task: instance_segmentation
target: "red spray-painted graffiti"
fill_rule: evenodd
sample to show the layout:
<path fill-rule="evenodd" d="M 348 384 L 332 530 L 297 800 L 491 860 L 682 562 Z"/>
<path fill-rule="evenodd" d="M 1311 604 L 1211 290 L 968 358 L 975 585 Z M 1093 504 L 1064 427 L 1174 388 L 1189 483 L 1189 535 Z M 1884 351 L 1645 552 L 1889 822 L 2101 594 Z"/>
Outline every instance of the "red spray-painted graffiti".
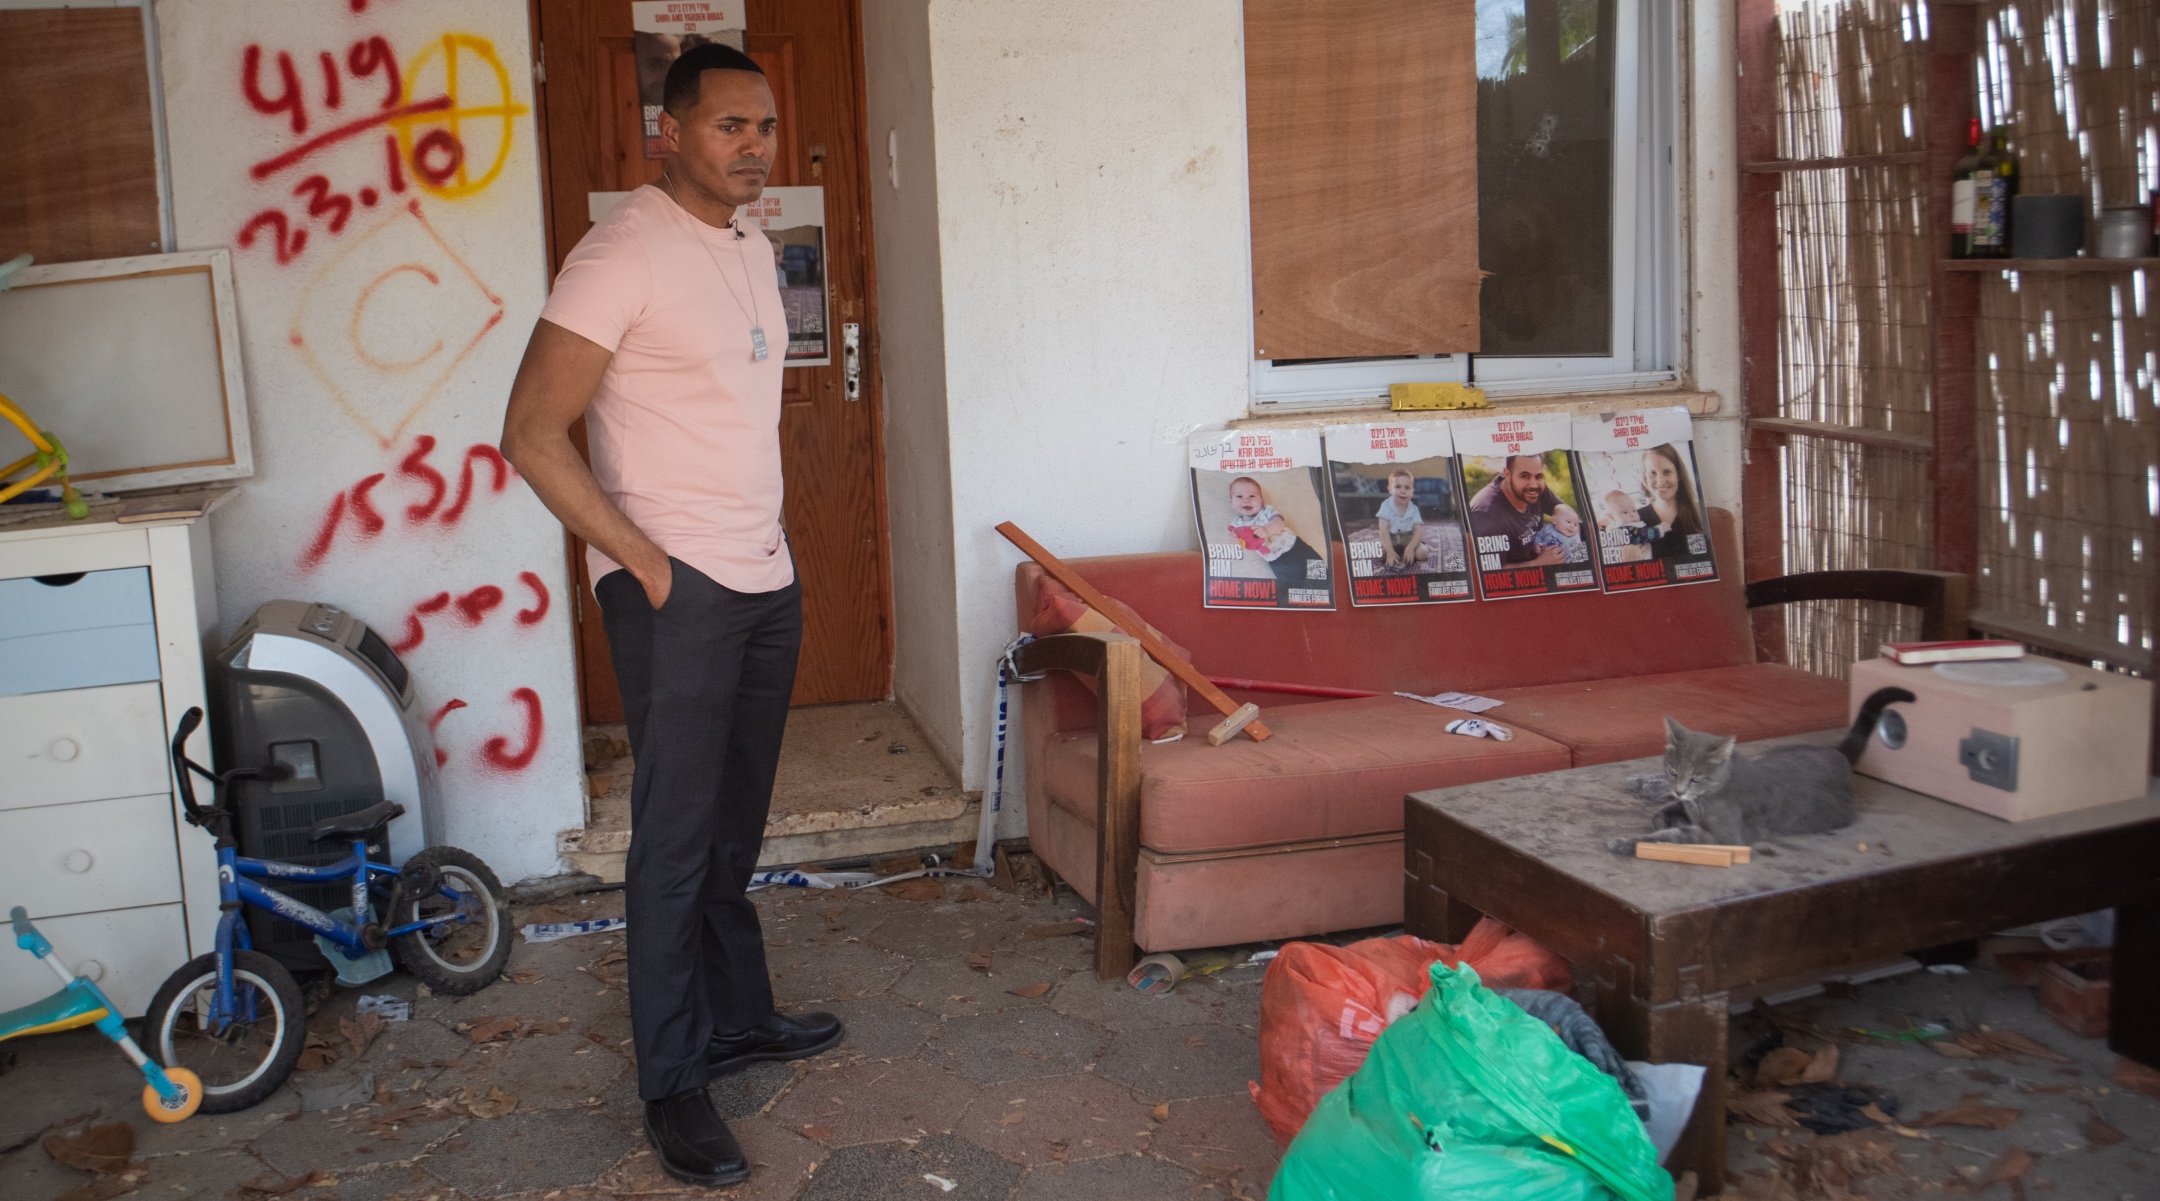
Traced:
<path fill-rule="evenodd" d="M 528 687 L 518 687 L 511 692 L 510 699 L 523 710 L 522 744 L 513 750 L 511 738 L 504 735 L 490 736 L 482 745 L 479 758 L 487 769 L 513 773 L 523 771 L 531 765 L 544 741 L 545 723 L 542 703 L 536 691 Z M 439 709 L 430 721 L 431 733 L 451 711 L 469 707 L 465 701 L 454 698 Z M 435 752 L 439 768 L 447 764 L 451 756 L 438 745 Z"/>
<path fill-rule="evenodd" d="M 441 613 L 454 606 L 468 626 L 477 626 L 483 623 L 491 612 L 502 606 L 506 598 L 505 590 L 498 586 L 486 583 L 453 599 L 449 591 L 440 592 L 413 605 L 405 615 L 401 638 L 392 648 L 401 655 L 409 653 L 422 645 L 426 637 L 426 627 L 421 618 Z M 519 580 L 534 596 L 534 606 L 516 613 L 516 624 L 527 627 L 537 624 L 548 612 L 551 602 L 549 590 L 535 572 L 520 572 Z"/>
<path fill-rule="evenodd" d="M 310 174 L 290 194 L 305 203 L 305 217 L 296 218 L 277 205 L 251 215 L 235 238 L 241 248 L 252 248 L 266 233 L 278 264 L 290 263 L 309 247 L 309 222 L 331 235 L 342 233 L 357 206 L 372 209 L 386 195 L 407 191 L 407 167 L 423 188 L 449 200 L 485 190 L 502 171 L 514 142 L 514 121 L 530 110 L 513 96 L 511 74 L 488 39 L 467 33 L 444 33 L 403 63 L 385 36 L 373 35 L 356 39 L 340 54 L 327 48 L 314 53 L 322 78 L 319 109 L 334 112 L 343 108 L 345 85 L 379 77 L 383 93 L 375 110 L 320 130 L 249 167 L 248 176 L 259 183 L 364 135 L 381 129 L 383 148 L 381 187 L 369 181 L 350 191 L 338 190 L 327 172 Z M 311 134 L 310 103 L 292 52 L 249 43 L 241 52 L 238 86 L 249 110 L 279 122 L 292 137 Z M 424 78 L 426 91 L 440 86 L 441 94 L 415 97 Z M 477 162 L 471 138 L 480 137 Z M 365 12 L 365 4 L 355 1 L 353 12 Z"/>
<path fill-rule="evenodd" d="M 401 459 L 396 470 L 400 479 L 416 480 L 428 492 L 425 498 L 405 506 L 406 524 L 419 525 L 432 521 L 443 527 L 455 527 L 463 517 L 475 492 L 475 462 L 489 467 L 489 492 L 501 494 L 514 473 L 495 447 L 477 442 L 465 450 L 454 500 L 447 509 L 440 507 L 449 491 L 445 477 L 427 461 L 438 443 L 432 435 L 417 435 L 413 450 Z M 299 561 L 303 573 L 310 572 L 327 559 L 349 517 L 360 540 L 372 539 L 383 531 L 387 523 L 373 503 L 371 494 L 388 476 L 380 472 L 369 475 L 332 498 L 314 539 Z"/>

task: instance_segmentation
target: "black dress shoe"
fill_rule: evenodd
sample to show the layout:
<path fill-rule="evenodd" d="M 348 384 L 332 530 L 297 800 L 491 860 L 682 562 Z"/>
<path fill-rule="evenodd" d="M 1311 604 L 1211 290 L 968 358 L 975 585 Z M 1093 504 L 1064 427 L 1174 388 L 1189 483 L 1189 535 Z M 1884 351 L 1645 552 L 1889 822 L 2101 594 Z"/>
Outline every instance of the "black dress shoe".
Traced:
<path fill-rule="evenodd" d="M 644 1124 L 647 1136 L 665 1172 L 678 1181 L 701 1186 L 721 1186 L 745 1181 L 750 1175 L 750 1166 L 738 1143 L 714 1107 L 706 1089 L 701 1087 L 645 1104 Z"/>
<path fill-rule="evenodd" d="M 738 1034 L 712 1037 L 708 1045 L 707 1064 L 717 1075 L 732 1072 L 758 1061 L 799 1059 L 815 1055 L 839 1045 L 844 1037 L 844 1029 L 840 1020 L 832 1014 L 817 1012 L 788 1017 L 776 1012 L 759 1025 Z"/>

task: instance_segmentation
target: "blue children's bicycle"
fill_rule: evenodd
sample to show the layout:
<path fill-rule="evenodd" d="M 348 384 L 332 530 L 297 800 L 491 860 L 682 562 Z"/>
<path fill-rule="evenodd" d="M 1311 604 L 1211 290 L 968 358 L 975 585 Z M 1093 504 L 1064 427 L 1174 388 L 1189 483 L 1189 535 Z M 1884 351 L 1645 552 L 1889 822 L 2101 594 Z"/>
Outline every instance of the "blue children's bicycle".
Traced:
<path fill-rule="evenodd" d="M 16 906 L 9 913 L 18 946 L 45 961 L 63 982 L 61 990 L 31 1005 L 0 1013 L 0 1041 L 20 1036 L 57 1032 L 94 1024 L 132 1060 L 148 1080 L 143 1092 L 143 1106 L 151 1118 L 164 1123 L 180 1122 L 197 1111 L 203 1100 L 203 1086 L 193 1072 L 178 1067 L 168 1069 L 147 1057 L 127 1032 L 119 1011 L 93 982 L 70 971 L 56 954 L 51 943 L 33 926 L 24 907 Z"/>
<path fill-rule="evenodd" d="M 511 917 L 497 877 L 478 857 L 450 846 L 433 846 L 416 853 L 400 868 L 368 861 L 367 841 L 405 810 L 390 800 L 314 824 L 312 840 L 349 839 L 353 854 L 334 864 L 311 867 L 238 855 L 226 795 L 235 779 L 282 780 L 293 770 L 282 763 L 215 773 L 187 758 L 183 746 L 202 721 L 202 710 L 191 707 L 180 722 L 170 750 L 187 820 L 215 835 L 222 910 L 213 953 L 198 957 L 165 980 L 145 1016 L 144 1040 L 151 1055 L 168 1069 L 186 1068 L 200 1078 L 202 1113 L 225 1113 L 250 1107 L 277 1089 L 291 1072 L 305 1042 L 306 1012 L 298 986 L 284 965 L 252 949 L 241 904 L 262 908 L 320 935 L 351 961 L 390 950 L 405 968 L 438 993 L 467 996 L 500 976 L 511 950 Z M 350 880 L 354 921 L 345 921 L 256 883 L 257 878 L 308 884 Z M 191 772 L 213 782 L 212 803 L 206 807 L 196 803 Z"/>

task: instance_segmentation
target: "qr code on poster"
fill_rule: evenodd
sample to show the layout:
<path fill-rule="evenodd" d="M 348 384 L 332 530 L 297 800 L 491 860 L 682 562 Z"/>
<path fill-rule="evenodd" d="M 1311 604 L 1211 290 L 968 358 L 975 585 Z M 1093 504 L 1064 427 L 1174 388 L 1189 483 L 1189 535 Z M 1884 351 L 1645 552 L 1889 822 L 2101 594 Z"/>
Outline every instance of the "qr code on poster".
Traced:
<path fill-rule="evenodd" d="M 1708 540 L 1706 534 L 1688 534 L 1687 539 L 1688 552 L 1693 555 L 1701 555 L 1708 552 Z"/>
<path fill-rule="evenodd" d="M 1316 558 L 1307 561 L 1305 566 L 1307 580 L 1323 580 L 1327 578 L 1329 564 L 1326 559 Z"/>

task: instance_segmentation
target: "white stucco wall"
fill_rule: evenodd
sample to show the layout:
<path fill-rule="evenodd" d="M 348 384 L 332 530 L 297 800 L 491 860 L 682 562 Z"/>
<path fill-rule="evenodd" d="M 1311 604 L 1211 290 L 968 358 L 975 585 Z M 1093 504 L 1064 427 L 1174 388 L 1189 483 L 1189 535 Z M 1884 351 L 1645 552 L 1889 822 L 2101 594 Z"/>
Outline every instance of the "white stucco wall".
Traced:
<path fill-rule="evenodd" d="M 1013 519 L 1055 553 L 1074 557 L 1192 546 L 1183 443 L 1189 431 L 1246 413 L 1250 318 L 1240 3 L 1235 0 L 1190 0 L 1173 6 L 1136 0 L 933 0 L 928 7 L 944 307 L 962 743 L 970 788 L 983 782 L 997 653 L 1015 627 L 1011 577 L 1020 556 L 992 527 Z"/>
<path fill-rule="evenodd" d="M 961 754 L 960 634 L 956 607 L 951 445 L 946 396 L 945 339 L 928 0 L 863 0 L 867 125 L 878 294 L 877 368 L 884 408 L 895 625 L 894 695 L 915 718 L 938 756 L 957 772 Z"/>
<path fill-rule="evenodd" d="M 228 634 L 266 599 L 325 600 L 357 614 L 402 649 L 426 713 L 446 711 L 437 730 L 447 839 L 484 857 L 506 882 L 557 870 L 554 834 L 583 822 L 577 705 L 562 531 L 515 476 L 497 491 L 491 458 L 509 385 L 547 283 L 524 0 L 439 0 L 423 5 L 314 0 L 160 0 L 157 4 L 179 247 L 232 247 L 257 473 L 214 518 L 219 616 Z M 445 58 L 458 65 L 456 143 L 443 113 L 400 114 L 396 106 L 446 97 Z M 248 47 L 259 47 L 254 99 L 246 93 Z M 289 56 L 300 102 L 291 106 L 280 56 Z M 388 87 L 392 59 L 404 94 Z"/>

